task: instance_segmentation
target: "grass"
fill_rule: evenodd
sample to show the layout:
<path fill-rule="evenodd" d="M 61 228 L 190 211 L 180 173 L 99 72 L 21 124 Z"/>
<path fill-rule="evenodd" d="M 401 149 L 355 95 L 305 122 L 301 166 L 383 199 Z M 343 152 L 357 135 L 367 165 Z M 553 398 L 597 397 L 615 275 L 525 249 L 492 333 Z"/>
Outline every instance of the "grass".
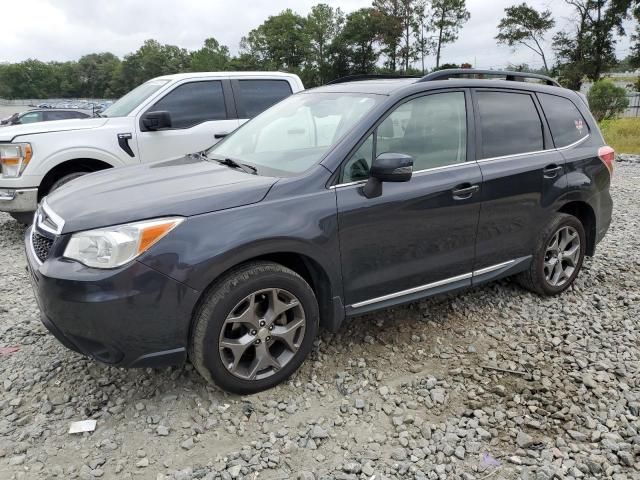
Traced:
<path fill-rule="evenodd" d="M 602 132 L 608 145 L 614 148 L 617 153 L 640 154 L 640 118 L 622 118 L 613 120 L 604 120 L 600 125 Z"/>

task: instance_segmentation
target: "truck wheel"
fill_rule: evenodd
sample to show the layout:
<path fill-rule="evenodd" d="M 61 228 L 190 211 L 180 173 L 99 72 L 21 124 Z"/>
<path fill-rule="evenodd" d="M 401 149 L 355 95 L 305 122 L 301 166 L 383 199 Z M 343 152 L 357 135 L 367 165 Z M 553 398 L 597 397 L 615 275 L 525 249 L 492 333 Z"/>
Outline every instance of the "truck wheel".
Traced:
<path fill-rule="evenodd" d="M 63 176 L 54 182 L 47 193 L 47 194 L 51 193 L 65 184 L 90 172 L 84 172 L 78 171 L 80 172 L 74 172 Z"/>
<path fill-rule="evenodd" d="M 215 284 L 194 316 L 189 356 L 196 369 L 204 378 L 225 390 L 240 394 L 251 394 L 276 386 L 297 370 L 311 350 L 319 326 L 319 310 L 314 292 L 304 279 L 290 269 L 272 262 L 254 262 L 242 266 L 232 271 Z"/>
<path fill-rule="evenodd" d="M 554 215 L 550 221 L 541 233 L 536 245 L 531 265 L 527 271 L 523 272 L 516 277 L 519 283 L 524 287 L 536 293 L 546 296 L 557 295 L 571 286 L 578 274 L 582 266 L 586 249 L 586 237 L 583 225 L 575 216 L 559 213 Z"/>

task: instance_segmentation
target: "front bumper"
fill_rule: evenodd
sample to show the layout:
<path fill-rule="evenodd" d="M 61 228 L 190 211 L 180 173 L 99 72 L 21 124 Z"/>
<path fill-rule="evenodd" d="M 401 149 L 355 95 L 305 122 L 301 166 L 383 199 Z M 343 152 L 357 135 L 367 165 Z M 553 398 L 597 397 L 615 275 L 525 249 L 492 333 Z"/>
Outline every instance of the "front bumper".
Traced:
<path fill-rule="evenodd" d="M 34 212 L 37 208 L 38 200 L 38 188 L 12 189 L 0 188 L 0 211 L 12 213 Z"/>
<path fill-rule="evenodd" d="M 31 247 L 30 237 L 33 226 L 26 231 L 25 246 L 29 275 L 42 316 L 43 325 L 66 347 L 106 364 L 125 367 L 159 367 L 179 364 L 185 361 L 191 315 L 199 296 L 198 292 L 136 261 L 118 269 L 102 270 L 89 268 L 75 262 L 60 257 L 68 239 L 58 236 L 51 249 L 49 258 L 43 263 L 38 260 Z"/>

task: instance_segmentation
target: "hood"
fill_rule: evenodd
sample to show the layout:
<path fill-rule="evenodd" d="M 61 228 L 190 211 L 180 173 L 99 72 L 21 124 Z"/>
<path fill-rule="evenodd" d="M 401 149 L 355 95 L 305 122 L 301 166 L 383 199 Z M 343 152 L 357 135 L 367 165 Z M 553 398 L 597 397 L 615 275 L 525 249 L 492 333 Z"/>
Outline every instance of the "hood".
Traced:
<path fill-rule="evenodd" d="M 13 141 L 16 137 L 20 137 L 25 135 L 29 135 L 53 132 L 67 131 L 97 128 L 102 126 L 110 119 L 97 117 L 98 118 L 73 119 L 50 121 L 46 121 L 20 125 L 7 126 L 0 129 L 0 142 L 8 142 Z"/>
<path fill-rule="evenodd" d="M 129 167 L 106 170 L 81 177 L 60 188 L 47 197 L 47 205 L 65 221 L 63 233 L 67 233 L 165 216 L 189 216 L 242 206 L 261 201 L 278 178 L 253 175 L 193 156 L 187 156 L 179 159 Z"/>

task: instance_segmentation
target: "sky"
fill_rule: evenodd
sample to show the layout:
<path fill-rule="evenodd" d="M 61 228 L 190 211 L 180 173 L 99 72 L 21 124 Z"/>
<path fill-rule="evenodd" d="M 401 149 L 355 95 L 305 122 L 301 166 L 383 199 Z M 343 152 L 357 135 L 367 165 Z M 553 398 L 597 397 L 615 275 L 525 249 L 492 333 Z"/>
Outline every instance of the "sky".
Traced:
<path fill-rule="evenodd" d="M 371 4 L 370 0 L 117 0 L 2 0 L 2 21 L 0 47 L 0 62 L 13 62 L 34 58 L 44 61 L 74 60 L 88 53 L 109 51 L 121 57 L 136 50 L 145 40 L 150 38 L 192 50 L 200 48 L 207 37 L 214 37 L 236 54 L 241 37 L 260 24 L 269 16 L 289 8 L 305 16 L 314 4 L 324 2 L 348 12 Z M 500 68 L 510 64 L 526 63 L 533 67 L 542 67 L 541 59 L 525 48 L 514 50 L 508 47 L 495 45 L 496 27 L 504 12 L 504 8 L 522 0 L 466 0 L 471 19 L 462 30 L 458 41 L 444 47 L 442 63 L 471 63 L 477 68 Z M 540 9 L 551 9 L 557 21 L 556 29 L 568 29 L 571 10 L 562 0 L 528 0 L 530 5 Z M 629 53 L 629 37 L 619 41 L 618 56 L 623 57 Z M 426 59 L 427 67 L 433 67 L 436 61 L 431 57 Z"/>

